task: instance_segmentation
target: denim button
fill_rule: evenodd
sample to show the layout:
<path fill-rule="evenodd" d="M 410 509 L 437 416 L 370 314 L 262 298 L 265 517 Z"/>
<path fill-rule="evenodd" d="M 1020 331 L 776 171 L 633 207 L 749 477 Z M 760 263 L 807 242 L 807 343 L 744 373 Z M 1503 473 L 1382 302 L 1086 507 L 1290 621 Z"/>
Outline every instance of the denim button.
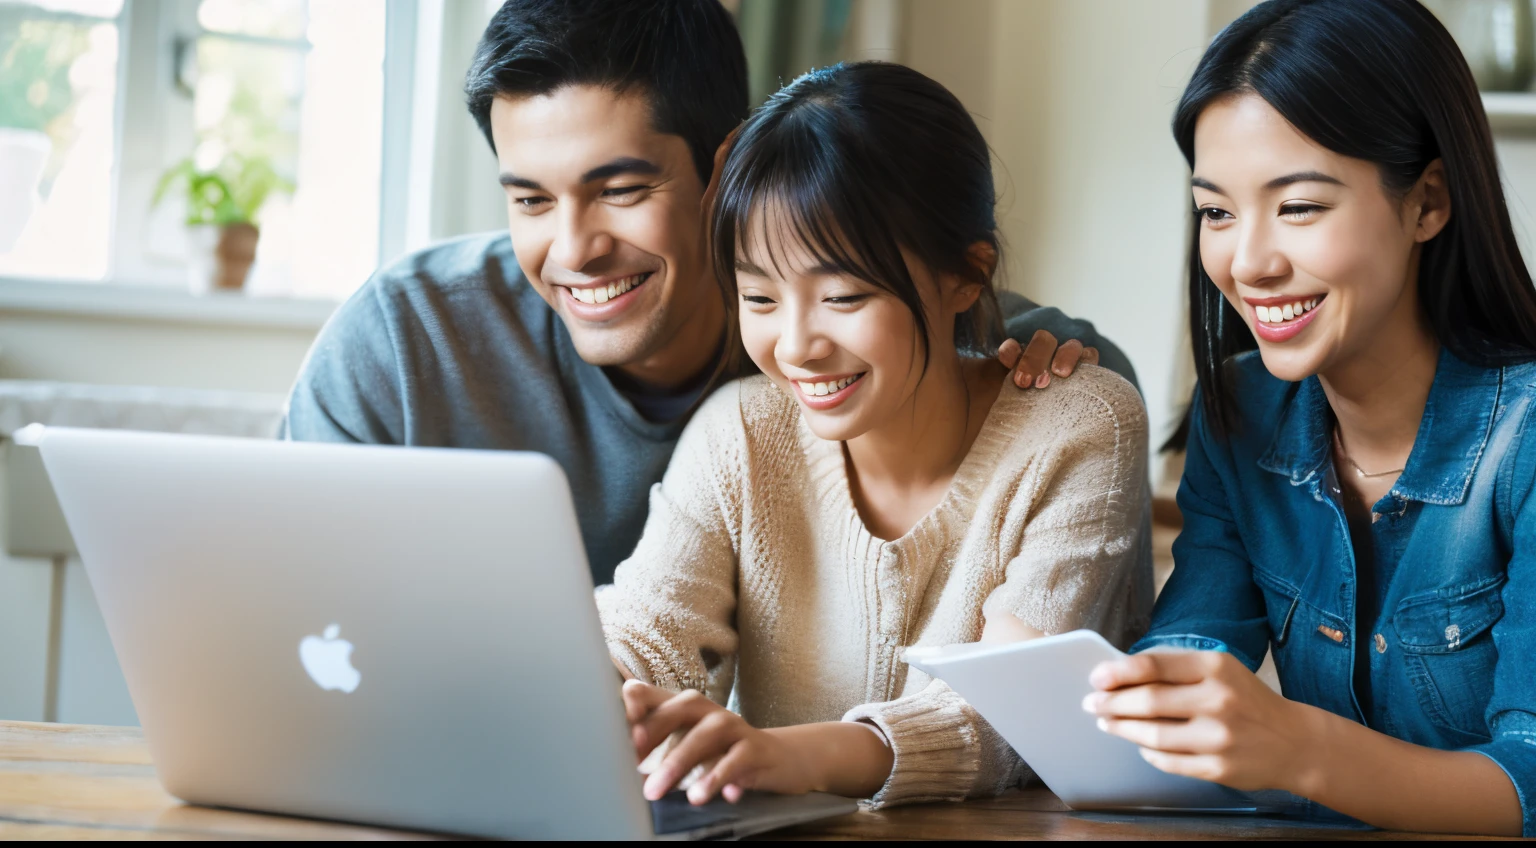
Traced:
<path fill-rule="evenodd" d="M 1387 647 L 1387 643 L 1385 638 L 1382 634 L 1378 633 L 1374 635 L 1374 642 L 1376 650 L 1379 654 L 1385 653 Z"/>

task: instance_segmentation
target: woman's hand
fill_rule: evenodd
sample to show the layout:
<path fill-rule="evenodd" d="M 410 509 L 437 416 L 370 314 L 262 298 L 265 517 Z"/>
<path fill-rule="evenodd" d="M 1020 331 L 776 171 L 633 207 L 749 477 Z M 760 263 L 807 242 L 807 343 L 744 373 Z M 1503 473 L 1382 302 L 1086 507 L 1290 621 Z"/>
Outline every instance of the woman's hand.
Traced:
<path fill-rule="evenodd" d="M 675 693 L 632 679 L 623 685 L 625 708 L 637 754 L 642 760 L 677 730 L 684 734 L 668 751 L 658 767 L 645 779 L 644 794 L 649 801 L 661 798 L 698 765 L 706 766 L 704 773 L 686 792 L 693 804 L 704 804 L 718 794 L 735 803 L 746 789 L 759 789 L 786 794 L 803 794 L 817 788 L 809 770 L 785 742 L 769 732 L 751 727 L 744 719 L 712 701 L 696 690 Z"/>
<path fill-rule="evenodd" d="M 641 761 L 677 731 L 682 734 L 645 781 L 644 796 L 651 801 L 661 798 L 699 765 L 705 771 L 686 792 L 691 804 L 704 804 L 718 794 L 734 804 L 748 789 L 790 794 L 824 791 L 851 796 L 871 795 L 884 783 L 892 766 L 892 754 L 878 728 L 857 723 L 833 722 L 767 730 L 755 729 L 742 718 L 693 690 L 675 694 L 637 680 L 628 680 L 622 690 L 633 742 Z"/>
<path fill-rule="evenodd" d="M 998 360 L 1013 371 L 1012 380 L 1020 388 L 1043 388 L 1049 385 L 1051 374 L 1064 378 L 1070 376 L 1079 364 L 1097 364 L 1100 358 L 1096 348 L 1084 346 L 1081 341 L 1073 339 L 1059 345 L 1055 336 L 1041 328 L 1033 335 L 1027 347 L 1021 347 L 1018 341 L 1010 338 L 1004 341 L 998 350 Z"/>
<path fill-rule="evenodd" d="M 1280 697 L 1230 654 L 1211 651 L 1148 652 L 1096 666 L 1089 679 L 1097 691 L 1084 698 L 1084 711 L 1100 716 L 1100 729 L 1138 744 L 1146 761 L 1166 772 L 1208 780 L 1239 789 L 1284 789 L 1308 798 L 1320 758 L 1313 755 L 1313 743 L 1323 736 L 1320 710 Z"/>

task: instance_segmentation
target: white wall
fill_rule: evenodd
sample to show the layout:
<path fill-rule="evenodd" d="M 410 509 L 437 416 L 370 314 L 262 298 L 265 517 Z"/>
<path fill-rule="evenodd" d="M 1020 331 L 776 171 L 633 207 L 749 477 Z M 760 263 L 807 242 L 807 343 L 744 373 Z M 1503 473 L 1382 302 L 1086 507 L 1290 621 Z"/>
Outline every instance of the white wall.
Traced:
<path fill-rule="evenodd" d="M 997 158 L 1001 226 L 1009 255 L 1006 283 L 1032 299 L 1092 321 L 1134 361 L 1146 397 L 1154 442 L 1176 422 L 1176 356 L 1184 331 L 1182 276 L 1187 222 L 1187 171 L 1168 130 L 1172 109 L 1207 39 L 1211 11 L 1206 0 L 965 0 L 956 2 L 909 0 L 905 61 L 951 88 L 974 113 Z"/>

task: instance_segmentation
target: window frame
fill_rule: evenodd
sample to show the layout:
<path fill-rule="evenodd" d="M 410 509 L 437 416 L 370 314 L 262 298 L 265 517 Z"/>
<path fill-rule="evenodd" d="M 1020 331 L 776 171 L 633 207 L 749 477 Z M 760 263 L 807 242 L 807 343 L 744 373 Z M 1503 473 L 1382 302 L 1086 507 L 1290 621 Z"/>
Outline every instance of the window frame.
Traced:
<path fill-rule="evenodd" d="M 185 265 L 148 252 L 153 194 L 161 174 L 194 145 L 193 100 L 178 89 L 178 60 L 204 36 L 258 44 L 307 49 L 307 42 L 205 31 L 196 19 L 199 0 L 126 0 L 116 19 L 118 30 L 117 86 L 114 98 L 113 159 L 109 187 L 109 238 L 107 272 L 101 280 L 0 274 L 7 288 L 31 284 L 153 289 L 159 292 L 184 287 Z M 411 185 L 413 112 L 419 111 L 419 87 L 415 84 L 416 56 L 422 52 L 419 25 L 425 11 L 417 0 L 385 0 L 385 45 L 383 61 L 383 116 L 381 120 L 377 263 L 396 257 L 408 246 L 406 217 L 418 192 Z M 34 7 L 36 17 L 96 23 L 113 19 Z M 328 300 L 342 300 L 346 294 L 339 292 Z"/>

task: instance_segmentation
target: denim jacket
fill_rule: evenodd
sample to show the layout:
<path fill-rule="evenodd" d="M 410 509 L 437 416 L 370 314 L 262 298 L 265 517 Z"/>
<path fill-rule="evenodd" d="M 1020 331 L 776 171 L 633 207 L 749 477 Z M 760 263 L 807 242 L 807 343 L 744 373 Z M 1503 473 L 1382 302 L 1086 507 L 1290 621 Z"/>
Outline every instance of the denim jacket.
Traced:
<path fill-rule="evenodd" d="M 1414 744 L 1479 752 L 1496 762 L 1512 780 L 1521 804 L 1526 837 L 1536 835 L 1536 498 L 1536 438 L 1525 440 L 1536 395 L 1536 364 L 1482 369 L 1443 352 L 1408 463 L 1391 491 L 1373 507 L 1370 529 L 1377 560 L 1394 564 L 1385 578 L 1377 621 L 1357 621 L 1357 565 L 1342 504 L 1332 492 L 1331 413 L 1317 377 L 1290 384 L 1270 376 L 1256 353 L 1235 362 L 1240 427 L 1225 439 L 1214 438 L 1196 407 L 1178 503 L 1186 523 L 1173 548 L 1176 566 L 1156 605 L 1151 631 L 1132 651 L 1157 646 L 1225 650 L 1254 670 L 1272 649 L 1285 697 L 1335 713 Z M 1370 688 L 1367 716 L 1355 691 L 1355 663 L 1368 656 Z"/>

